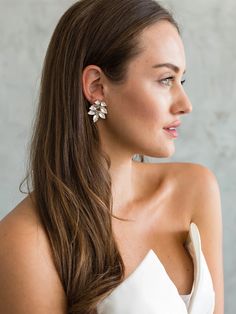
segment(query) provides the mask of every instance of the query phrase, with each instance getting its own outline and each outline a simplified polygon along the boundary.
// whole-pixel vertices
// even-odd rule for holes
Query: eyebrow
[[[157,64],[152,67],[155,68],[166,67],[171,69],[175,72],[177,73],[180,72],[180,68],[177,66],[171,63],[165,63],[161,64]],[[183,73],[184,74],[186,73],[186,69]]]

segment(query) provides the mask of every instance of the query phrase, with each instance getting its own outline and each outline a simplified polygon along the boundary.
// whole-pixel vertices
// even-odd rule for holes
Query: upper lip
[[[179,120],[175,120],[175,121],[164,127],[164,129],[171,128],[175,127],[175,128],[180,126],[181,125],[181,121]]]

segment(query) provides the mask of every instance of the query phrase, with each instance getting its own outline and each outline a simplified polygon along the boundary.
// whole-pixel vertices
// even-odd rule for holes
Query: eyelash
[[[160,82],[164,84],[166,86],[171,86],[168,84],[163,83],[163,82],[167,80],[174,81],[175,79],[175,77],[171,76],[173,77],[168,77],[164,79],[160,80]],[[182,80],[181,83],[182,86],[184,84],[186,80]]]

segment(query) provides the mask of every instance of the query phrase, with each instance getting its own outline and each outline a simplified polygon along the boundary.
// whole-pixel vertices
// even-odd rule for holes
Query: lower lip
[[[177,138],[178,137],[178,133],[176,129],[174,130],[164,129],[165,132],[170,135],[174,138]]]

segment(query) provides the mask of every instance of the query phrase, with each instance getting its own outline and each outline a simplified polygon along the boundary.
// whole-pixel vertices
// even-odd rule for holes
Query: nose
[[[172,107],[172,111],[176,114],[176,113],[180,114],[184,114],[191,113],[192,111],[192,105],[185,91],[182,89],[179,93],[175,99],[175,100]]]

